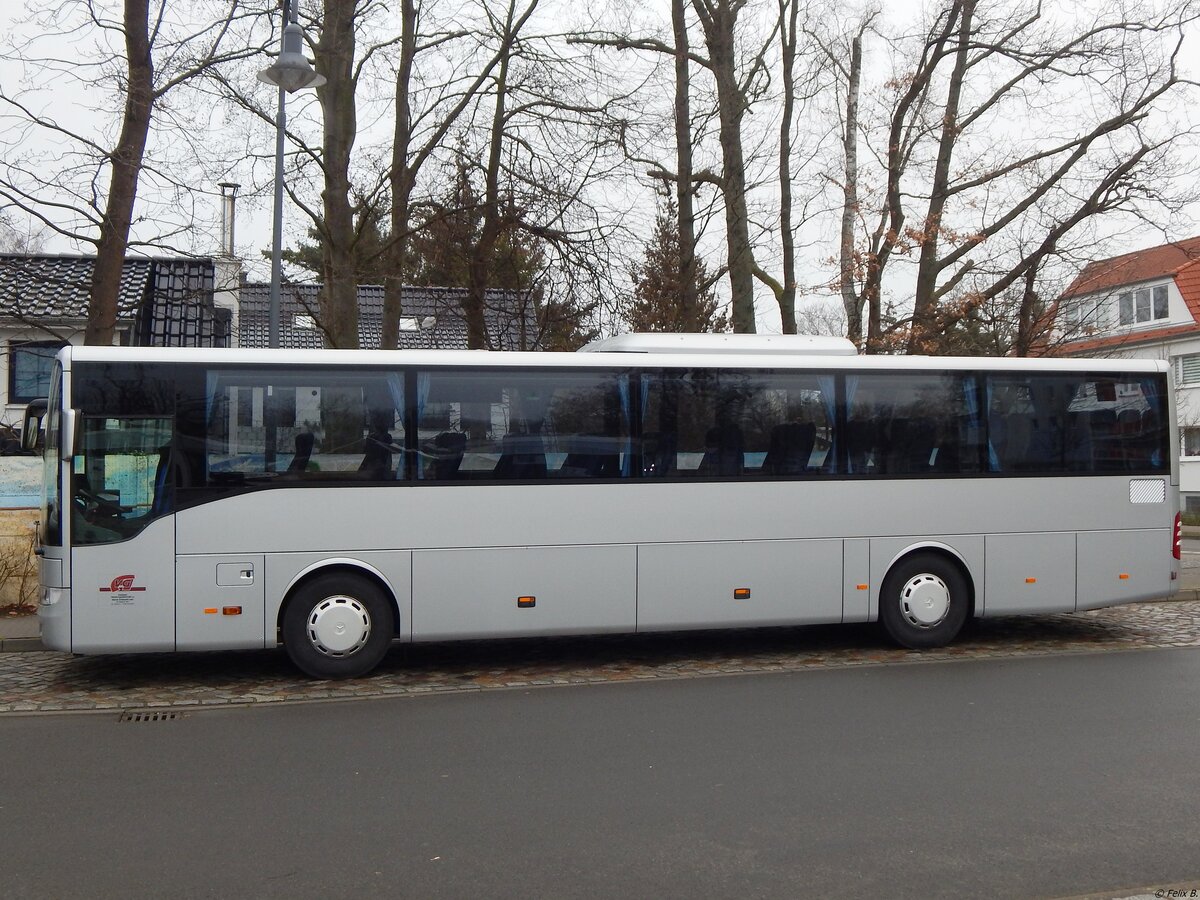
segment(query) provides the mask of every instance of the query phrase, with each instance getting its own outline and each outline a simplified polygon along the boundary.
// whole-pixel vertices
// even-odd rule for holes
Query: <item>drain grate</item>
[[[164,710],[146,710],[142,711],[124,711],[119,720],[122,723],[143,722],[161,722],[181,719],[186,717],[186,713]]]

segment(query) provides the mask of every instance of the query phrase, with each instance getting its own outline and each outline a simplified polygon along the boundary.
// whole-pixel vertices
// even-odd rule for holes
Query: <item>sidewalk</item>
[[[15,616],[0,615],[0,652],[27,651],[35,651],[43,649],[40,639],[39,621],[36,613],[31,615]]]

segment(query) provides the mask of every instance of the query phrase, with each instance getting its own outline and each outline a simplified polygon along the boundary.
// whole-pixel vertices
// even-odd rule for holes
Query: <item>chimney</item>
[[[221,224],[221,243],[220,254],[231,258],[235,256],[235,241],[234,234],[236,197],[240,184],[231,182],[220,182],[222,197]]]

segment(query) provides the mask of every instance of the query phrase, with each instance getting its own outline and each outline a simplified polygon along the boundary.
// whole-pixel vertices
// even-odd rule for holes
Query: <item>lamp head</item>
[[[273,65],[259,72],[257,76],[260,81],[280,87],[289,93],[308,87],[319,87],[326,82],[326,78],[315,71],[303,53],[303,31],[299,24],[290,21],[284,29],[281,52]]]

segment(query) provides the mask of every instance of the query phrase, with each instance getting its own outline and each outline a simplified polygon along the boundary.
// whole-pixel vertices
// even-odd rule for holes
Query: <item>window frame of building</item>
[[[1200,353],[1180,355],[1174,358],[1176,385],[1187,385],[1200,384]]]
[[[1180,458],[1195,458],[1200,457],[1200,427],[1194,426],[1181,426],[1179,429],[1180,441]]]
[[[57,354],[68,342],[57,340],[26,340],[14,339],[9,341],[8,350],[8,386],[7,403],[12,404],[26,404],[33,400],[47,396],[54,359]],[[18,391],[19,366],[17,361],[22,357],[31,355],[42,361],[35,380],[40,385],[44,379],[46,387],[42,389],[37,389],[32,393]],[[49,351],[30,354],[29,351]]]
[[[1168,283],[1159,283],[1130,289],[1120,292],[1117,296],[1118,325],[1131,327],[1168,320],[1170,316],[1170,307]]]

